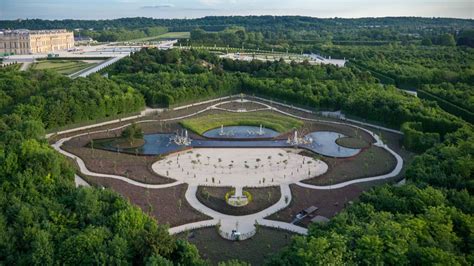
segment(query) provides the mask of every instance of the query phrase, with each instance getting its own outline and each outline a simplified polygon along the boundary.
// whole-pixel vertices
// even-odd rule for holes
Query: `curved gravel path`
[[[233,230],[239,231],[245,239],[254,235],[256,231],[255,224],[263,225],[287,230],[302,234],[307,234],[307,229],[305,228],[288,223],[263,219],[266,217],[288,206],[291,201],[292,196],[289,184],[280,184],[281,195],[280,200],[268,208],[256,213],[242,216],[235,216],[223,214],[206,206],[199,201],[196,196],[198,186],[188,186],[185,196],[190,205],[197,210],[213,218],[212,220],[205,221],[184,225],[170,229],[170,232],[177,233],[197,228],[197,226],[207,226],[219,224],[221,236],[228,239],[232,240],[231,234]]]
[[[286,207],[290,204],[292,198],[289,183],[280,184],[281,196],[278,202],[266,209],[253,214],[242,216],[233,216],[220,213],[202,204],[196,197],[197,185],[189,185],[185,195],[186,199],[192,207],[206,215],[212,217],[212,220],[201,221],[170,228],[169,233],[174,234],[193,229],[218,225],[220,229],[220,234],[225,238],[232,239],[231,234],[232,230],[237,230],[242,233],[241,240],[251,237],[256,231],[255,224],[283,229],[301,234],[307,234],[307,229],[293,224],[283,222],[264,219],[266,217]],[[264,110],[272,110],[288,116],[307,121],[319,122],[349,126],[357,128],[370,134],[376,141],[374,145],[384,148],[394,156],[397,161],[397,165],[390,173],[383,175],[353,180],[332,185],[326,186],[317,186],[298,182],[294,183],[305,188],[325,190],[326,189],[341,188],[353,184],[385,179],[393,177],[399,174],[403,166],[403,161],[401,157],[387,146],[382,141],[378,136],[371,131],[362,127],[341,122],[330,121],[306,118],[291,114],[269,105],[265,103],[252,100],[231,100],[218,103],[191,114],[178,117],[160,120],[148,120],[138,121],[137,123],[174,121],[194,116],[201,113],[214,109],[229,111],[236,111],[217,107],[225,103],[238,101],[241,102],[254,102],[265,106]],[[82,159],[77,156],[62,149],[63,143],[73,138],[85,135],[104,132],[108,129],[83,133],[70,137],[61,139],[51,145],[54,149],[62,154],[75,160],[79,167],[80,172],[86,175],[120,180],[136,186],[154,189],[166,188],[185,183],[182,181],[177,181],[166,184],[149,184],[136,181],[123,176],[97,173],[89,170]],[[61,134],[68,133],[129,120],[145,116],[151,110],[147,109],[139,115],[126,118],[68,130],[56,133]],[[177,110],[206,103],[227,99],[231,99],[229,96],[221,98],[181,107],[173,109]],[[109,130],[114,130],[123,128],[131,124],[126,124]],[[360,122],[361,124],[381,128],[381,127]],[[48,134],[46,138],[53,136],[53,134]],[[296,111],[300,108],[294,108]]]

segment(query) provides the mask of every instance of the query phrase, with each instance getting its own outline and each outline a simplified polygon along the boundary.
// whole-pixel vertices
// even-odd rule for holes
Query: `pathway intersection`
[[[223,214],[204,205],[196,197],[198,186],[203,184],[199,182],[189,182],[184,178],[171,183],[163,184],[149,184],[133,180],[123,176],[98,173],[89,170],[83,160],[79,157],[62,149],[62,144],[72,139],[89,134],[100,133],[108,130],[100,130],[78,134],[70,137],[62,138],[51,145],[55,150],[77,162],[80,172],[85,175],[98,177],[116,179],[140,187],[152,189],[157,189],[173,187],[185,183],[189,183],[185,194],[185,198],[193,208],[213,219],[191,223],[170,228],[169,233],[174,234],[203,227],[218,226],[220,235],[228,239],[234,239],[233,234],[236,231],[240,232],[240,239],[244,240],[256,233],[256,224],[271,227],[278,228],[301,234],[307,234],[307,229],[290,223],[264,219],[272,214],[286,207],[290,204],[292,197],[289,185],[293,184],[310,189],[321,190],[340,188],[359,183],[387,179],[397,176],[401,172],[403,165],[403,161],[401,157],[387,146],[378,136],[368,129],[348,123],[306,118],[283,111],[274,105],[279,105],[292,108],[299,111],[304,110],[275,102],[271,101],[272,107],[265,102],[269,101],[255,98],[256,100],[239,99],[235,100],[230,96],[172,109],[177,110],[215,102],[217,103],[190,114],[172,118],[158,120],[158,119],[138,121],[138,123],[175,121],[194,116],[210,110],[220,110],[232,112],[251,112],[265,110],[270,110],[302,120],[349,126],[362,130],[370,134],[375,140],[375,145],[386,150],[394,156],[397,162],[396,166],[390,173],[382,175],[358,179],[326,186],[317,186],[303,183],[296,179],[280,180],[279,184],[281,192],[281,196],[278,202],[259,212],[242,216],[235,216]],[[148,109],[138,115],[126,118],[68,130],[55,133],[59,135],[125,121],[143,117],[153,111]],[[246,102],[259,104],[265,107],[254,110],[232,110],[219,107],[225,103]],[[126,124],[109,130],[116,130],[126,127],[131,124]],[[369,125],[376,128],[385,129],[378,126],[357,122],[363,125]],[[255,184],[241,184],[245,186],[255,186]],[[50,138],[54,134],[50,134],[45,137]],[[398,134],[398,131],[387,129]],[[324,173],[327,169],[327,164],[325,170],[318,174]]]

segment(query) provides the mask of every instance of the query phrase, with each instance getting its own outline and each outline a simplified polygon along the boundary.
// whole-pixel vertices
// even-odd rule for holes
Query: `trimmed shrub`
[[[429,148],[440,142],[440,134],[432,132],[423,132],[423,126],[421,122],[407,122],[402,125],[401,130],[404,134],[404,144],[405,148],[411,151],[419,153],[423,152]]]

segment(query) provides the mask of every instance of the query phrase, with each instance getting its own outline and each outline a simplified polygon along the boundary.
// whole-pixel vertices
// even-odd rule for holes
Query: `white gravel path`
[[[376,141],[375,145],[383,148],[395,156],[397,163],[396,167],[389,174],[354,180],[328,186],[316,186],[302,183],[297,179],[286,182],[280,179],[281,196],[280,200],[276,203],[268,208],[257,213],[243,216],[233,216],[223,214],[209,208],[198,201],[196,197],[197,186],[202,182],[192,182],[185,178],[172,183],[156,185],[139,182],[122,176],[105,174],[93,172],[88,169],[82,159],[75,155],[61,149],[63,143],[75,137],[100,132],[104,132],[107,130],[101,130],[88,133],[82,133],[75,136],[60,139],[52,145],[54,149],[64,155],[74,159],[78,163],[80,172],[87,175],[120,180],[136,186],[157,189],[170,187],[185,183],[190,183],[185,195],[186,199],[193,208],[211,217],[211,220],[196,222],[174,227],[169,229],[170,234],[174,234],[188,230],[220,224],[220,232],[223,237],[230,238],[231,231],[236,229],[242,233],[242,239],[250,237],[255,233],[255,223],[266,226],[284,229],[290,231],[301,234],[307,234],[307,229],[288,223],[263,219],[266,217],[288,206],[291,201],[291,191],[288,184],[294,183],[300,186],[315,189],[326,189],[341,188],[352,184],[385,179],[393,177],[399,174],[403,166],[403,161],[401,157],[382,142],[380,138],[370,130],[357,126],[340,122],[335,122],[301,117],[288,113],[264,103],[251,100],[242,100],[246,102],[253,102],[265,105],[266,109],[270,109],[283,114],[303,120],[336,124],[349,126],[361,129],[373,136]],[[139,115],[121,119],[72,129],[56,133],[60,134],[68,133],[133,119],[144,116],[151,111],[148,108]],[[151,122],[170,121],[182,119],[189,117],[214,109],[223,109],[216,106],[232,101],[220,102],[212,106],[207,107],[197,112],[184,116],[162,120],[152,120],[140,121],[139,123]],[[239,182],[241,186],[248,186],[247,181],[253,184],[250,179],[245,178],[245,182]],[[321,174],[327,170],[327,165],[320,165]],[[194,104],[177,108],[176,110],[198,105],[200,104]],[[381,127],[360,122],[361,124],[383,129]],[[115,128],[117,129],[125,127],[129,124]],[[231,97],[224,97],[217,100],[227,99]],[[47,139],[54,134],[47,134]],[[162,171],[158,167],[157,171]],[[205,102],[213,102],[214,100]]]

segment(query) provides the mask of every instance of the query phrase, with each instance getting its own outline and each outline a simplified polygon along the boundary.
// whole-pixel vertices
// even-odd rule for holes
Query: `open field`
[[[41,70],[53,70],[61,74],[65,75],[69,75],[75,73],[79,71],[93,66],[99,62],[94,62],[88,61],[88,62],[77,60],[42,60],[44,61],[39,61],[35,63],[31,66],[32,69]]]
[[[210,208],[222,213],[230,215],[245,215],[258,212],[269,207],[277,202],[281,196],[280,187],[251,188],[244,188],[244,191],[248,191],[252,196],[252,201],[248,205],[240,207],[234,207],[227,204],[225,200],[225,194],[233,188],[229,187],[204,187],[200,186],[196,195],[199,201]]]
[[[224,113],[217,115],[209,115],[188,119],[181,121],[181,125],[186,128],[193,131],[198,134],[202,134],[208,130],[220,127],[221,125],[228,126],[237,126],[241,125],[252,126],[256,126],[263,125],[264,127],[272,129],[281,133],[287,132],[295,128],[300,128],[303,124],[303,122],[293,118],[269,112],[257,112],[253,113]]]
[[[202,257],[208,260],[214,265],[221,261],[226,261],[232,259],[236,259],[250,263],[253,265],[262,265],[266,258],[276,253],[291,242],[293,234],[289,232],[263,227],[259,227],[256,235],[251,238],[244,241],[231,241],[223,239],[217,232],[216,227],[210,227],[192,231],[192,233],[183,233],[178,235],[179,238],[183,238],[196,245]]]

